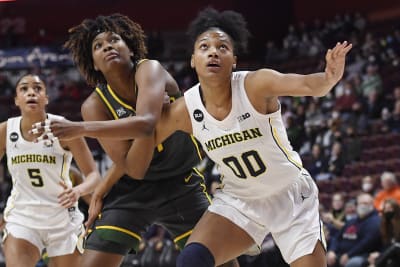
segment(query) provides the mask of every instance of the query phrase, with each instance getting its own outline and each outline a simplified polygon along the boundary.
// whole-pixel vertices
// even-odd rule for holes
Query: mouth
[[[120,56],[119,55],[119,54],[115,52],[110,52],[112,53],[105,54],[107,55],[103,58],[107,61],[109,61],[114,59]]]
[[[220,66],[218,62],[209,62],[207,65],[207,67],[215,68],[219,68]]]
[[[27,101],[26,100],[26,104],[37,104],[38,103],[37,100],[31,99]]]
[[[217,63],[211,62],[213,63],[208,63],[206,66],[207,70],[213,73],[219,72],[221,68],[221,66]]]

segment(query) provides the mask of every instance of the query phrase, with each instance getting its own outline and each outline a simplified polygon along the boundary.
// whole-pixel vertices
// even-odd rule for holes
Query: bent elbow
[[[148,137],[154,134],[154,133],[156,126],[156,121],[155,119],[151,117],[146,117],[148,118],[144,118],[141,125],[141,130],[144,137]]]
[[[128,164],[125,168],[125,170],[129,177],[130,177],[135,180],[143,180],[145,175],[145,171],[141,171],[136,169],[134,165],[135,164]]]

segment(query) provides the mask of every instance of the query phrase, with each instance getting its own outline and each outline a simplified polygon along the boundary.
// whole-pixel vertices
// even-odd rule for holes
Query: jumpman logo
[[[208,130],[208,131],[210,130],[206,127],[205,122],[203,122],[202,129],[203,130]]]
[[[301,192],[301,196],[303,203],[305,199],[309,198],[309,196],[304,196],[303,192],[302,194]]]

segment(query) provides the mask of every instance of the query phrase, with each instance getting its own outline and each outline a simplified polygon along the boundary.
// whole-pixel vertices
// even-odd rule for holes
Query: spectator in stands
[[[375,65],[371,65],[371,64],[367,66],[366,74],[363,76],[361,86],[361,90],[360,95],[364,96],[366,98],[373,92],[375,92],[379,94],[382,90],[382,79],[378,72],[378,67]]]
[[[317,180],[323,180],[329,178],[329,176],[327,173],[327,160],[319,144],[314,144],[312,148],[311,155],[311,156],[309,160],[305,161],[305,165],[306,169],[308,169],[312,177],[313,177]]]
[[[385,171],[381,176],[381,185],[382,189],[379,191],[375,197],[374,201],[374,205],[377,210],[380,211],[382,210],[384,201],[389,198],[393,198],[394,199],[399,203],[400,203],[400,187],[398,184],[395,174],[391,172]]]
[[[370,263],[370,267],[378,266],[381,267],[395,267],[400,266],[400,260],[399,256],[400,246],[400,205],[396,200],[392,199],[386,199],[383,206],[381,226],[381,234],[384,248],[381,252],[377,251],[370,254],[368,258],[368,262]]]
[[[357,100],[357,95],[351,82],[349,81],[345,81],[344,84],[344,90],[343,94],[336,99],[335,104],[335,110],[339,111],[341,115],[341,118],[346,122],[349,116],[352,111],[352,107]]]
[[[355,199],[349,199],[345,204],[344,208],[345,218],[345,222],[347,222],[356,218],[357,218],[357,214],[356,203]]]
[[[356,128],[353,126],[347,126],[346,130],[344,131],[346,132],[343,141],[343,148],[345,157],[345,161],[346,163],[350,163],[354,161],[358,161],[360,159],[362,146],[361,141],[358,135]]]
[[[374,208],[372,195],[361,193],[357,198],[357,218],[354,219],[347,222],[337,236],[331,238],[330,246],[328,249],[327,258],[328,266],[333,267],[361,267],[366,263],[367,259],[368,253],[379,250],[381,244],[380,231],[380,217]]]
[[[394,105],[394,107],[390,117],[389,117],[387,121],[387,125],[389,129],[390,132],[395,133],[400,133],[400,100],[397,100]]]
[[[337,141],[335,141],[332,146],[331,152],[330,156],[328,160],[328,170],[333,176],[340,176],[343,170],[345,163],[344,153],[342,151],[342,146],[341,142]]]
[[[335,193],[332,197],[331,207],[330,211],[322,214],[322,219],[323,221],[327,226],[331,237],[336,236],[337,233],[341,230],[345,223],[345,216],[344,203],[345,205],[344,197],[342,193],[338,192],[339,193]]]
[[[373,195],[374,195],[374,181],[372,177],[368,175],[362,178],[361,189],[362,192],[367,193]]]

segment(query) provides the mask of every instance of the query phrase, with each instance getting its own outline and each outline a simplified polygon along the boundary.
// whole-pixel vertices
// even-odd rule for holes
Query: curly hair
[[[135,62],[146,57],[147,51],[145,43],[145,35],[140,25],[132,21],[126,16],[117,13],[107,16],[99,16],[94,19],[86,19],[81,22],[83,23],[69,29],[69,39],[65,42],[64,47],[70,50],[73,60],[86,80],[88,84],[94,86],[107,83],[105,78],[101,72],[95,70],[92,55],[92,41],[100,32],[113,32],[121,36],[129,48],[133,53],[133,62]]]
[[[247,51],[248,39],[251,35],[247,28],[247,22],[241,14],[234,11],[230,10],[219,12],[213,8],[209,7],[200,12],[196,18],[191,22],[187,33],[189,36],[191,44],[195,43],[197,37],[211,28],[217,28],[229,35],[234,45],[234,49],[236,54],[244,53]]]

